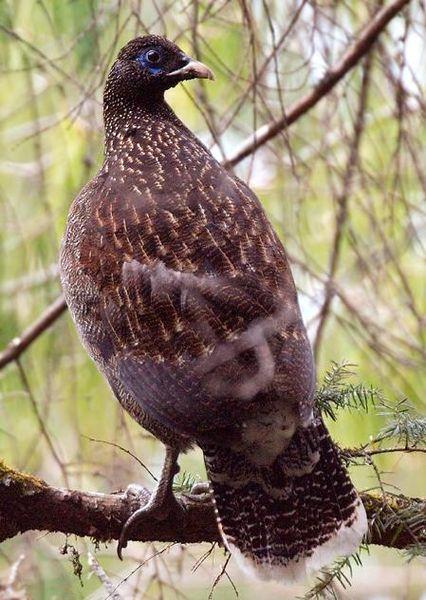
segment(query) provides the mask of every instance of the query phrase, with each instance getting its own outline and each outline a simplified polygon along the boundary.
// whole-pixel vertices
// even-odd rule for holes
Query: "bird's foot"
[[[139,484],[133,483],[128,485],[123,495],[133,504],[145,505],[148,503],[151,496],[151,492],[146,488]]]
[[[171,514],[176,515],[177,519],[182,520],[184,509],[172,493],[168,494],[161,499],[157,498],[157,489],[151,495],[148,490],[142,486],[135,484],[130,484],[126,490],[125,495],[133,502],[138,501],[144,505],[135,511],[128,519],[124,525],[120,535],[117,551],[118,556],[122,561],[122,550],[127,547],[127,544],[131,531],[150,520],[154,519],[160,521],[167,519]]]
[[[201,503],[212,503],[212,494],[210,488],[209,482],[196,482],[192,487],[190,491],[183,494],[185,497],[194,502]]]
[[[126,491],[126,497],[134,503],[136,501],[143,505],[133,513],[126,521],[121,532],[117,548],[118,557],[122,560],[122,551],[127,545],[130,532],[135,526],[153,519],[160,521],[165,520],[171,514],[175,514],[177,519],[182,520],[184,509],[174,496],[172,489],[173,477],[179,470],[177,463],[178,451],[173,448],[167,448],[166,456],[160,479],[157,486],[151,495],[145,487],[135,484],[129,485]]]

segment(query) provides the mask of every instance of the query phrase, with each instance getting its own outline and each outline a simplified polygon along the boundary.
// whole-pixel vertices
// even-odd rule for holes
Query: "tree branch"
[[[64,297],[60,296],[51,304],[47,308],[36,321],[31,324],[28,328],[23,331],[21,335],[13,339],[0,354],[0,369],[9,363],[19,358],[19,357],[27,347],[55,322],[58,317],[67,309]]]
[[[99,541],[118,539],[122,526],[135,509],[140,507],[139,501],[122,493],[105,494],[64,489],[50,486],[45,482],[32,476],[10,469],[0,462],[0,542],[29,530],[36,530],[88,536]],[[426,542],[426,504],[424,500],[388,494],[385,498],[367,493],[361,493],[371,525],[369,543],[395,548],[404,549],[414,544]],[[178,498],[185,511],[185,523],[179,523],[174,517],[161,521],[151,521],[133,533],[130,539],[142,541],[178,542],[182,543],[221,542],[213,507],[209,502],[197,502],[182,495]],[[144,501],[148,501],[150,495],[147,489]]]
[[[261,146],[297,120],[319,102],[367,53],[380,34],[395,15],[399,13],[404,6],[408,4],[410,0],[395,0],[381,9],[368,22],[338,62],[329,68],[316,86],[309,92],[290,107],[281,119],[264,125],[256,130],[223,165],[228,168],[234,166]]]
[[[64,489],[50,486],[42,480],[9,468],[0,462],[0,542],[29,530],[35,530],[66,533],[81,536],[88,536],[100,541],[105,541],[118,538],[125,522],[140,505],[136,500],[121,493],[106,494]],[[179,527],[175,518],[160,522],[150,521],[143,530],[136,531],[131,539],[143,541],[178,541],[184,543],[189,542],[216,541],[220,540],[213,508],[210,504],[191,502],[183,496],[179,499],[186,511],[185,527]],[[147,490],[146,502],[150,495]]]
[[[341,259],[344,234],[349,214],[348,208],[352,190],[354,175],[360,160],[359,152],[362,136],[364,129],[372,62],[372,52],[366,56],[356,116],[353,128],[353,134],[344,174],[342,180],[342,187],[337,199],[337,210],[334,237],[331,247],[329,262],[327,282],[324,289],[324,298],[318,314],[318,324],[313,345],[314,359],[318,361],[319,352],[326,324],[330,315],[331,307],[334,297],[334,281]]]

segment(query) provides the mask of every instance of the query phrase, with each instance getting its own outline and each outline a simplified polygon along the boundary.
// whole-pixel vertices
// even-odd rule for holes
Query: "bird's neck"
[[[143,98],[134,101],[124,100],[117,96],[113,101],[105,102],[104,107],[105,145],[105,150],[106,156],[117,153],[126,141],[127,138],[137,135],[139,139],[143,139],[144,135],[152,134],[156,123],[160,121],[167,121],[176,123],[177,117],[162,96],[145,102]]]

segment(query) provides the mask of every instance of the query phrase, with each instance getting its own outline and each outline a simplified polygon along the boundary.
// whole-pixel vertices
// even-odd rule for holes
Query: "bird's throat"
[[[155,129],[155,123],[176,119],[174,113],[163,99],[155,103],[131,102],[122,102],[118,98],[113,102],[104,103],[105,146],[105,150],[106,156],[119,152],[123,147],[128,139],[137,137],[142,140],[145,137],[151,137]]]

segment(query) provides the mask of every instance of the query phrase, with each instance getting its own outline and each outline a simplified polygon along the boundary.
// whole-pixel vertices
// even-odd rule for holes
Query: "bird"
[[[337,556],[345,556],[357,549],[367,529],[366,512],[314,402],[316,373],[312,351],[299,307],[298,296],[286,252],[254,192],[230,170],[225,169],[176,115],[165,99],[166,90],[190,79],[214,79],[210,68],[186,55],[175,43],[162,36],[147,35],[130,40],[119,52],[106,80],[103,99],[105,139],[104,163],[71,204],[60,252],[60,275],[65,298],[83,345],[126,412],[166,446],[160,480],[147,503],[134,512],[123,528],[117,549],[120,559],[133,527],[142,526],[145,519],[183,518],[171,487],[180,455],[197,446],[203,451],[210,493],[224,544],[246,572],[262,580],[295,581],[330,563]]]

